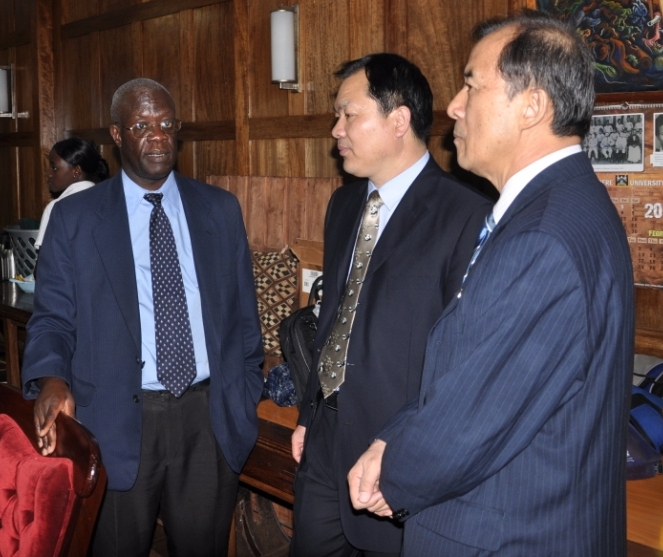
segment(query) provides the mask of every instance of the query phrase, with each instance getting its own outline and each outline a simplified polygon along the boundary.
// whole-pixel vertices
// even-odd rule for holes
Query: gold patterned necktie
[[[357,237],[354,256],[345,291],[343,295],[337,316],[328,339],[322,349],[319,364],[317,370],[324,398],[326,398],[336,390],[344,382],[349,339],[361,289],[376,242],[379,228],[379,210],[383,203],[377,190],[371,193],[366,204],[362,220]]]

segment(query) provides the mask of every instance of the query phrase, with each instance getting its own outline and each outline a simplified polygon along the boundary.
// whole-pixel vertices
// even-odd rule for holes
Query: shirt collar
[[[144,195],[148,193],[159,193],[163,194],[162,204],[167,205],[177,213],[179,210],[179,204],[174,200],[178,195],[177,185],[175,179],[173,170],[171,171],[166,180],[158,190],[154,191],[150,191],[138,185],[122,170],[122,180],[128,214],[130,215],[134,214],[142,202],[150,203],[144,200]]]
[[[425,167],[430,157],[430,154],[427,150],[422,157],[413,165],[378,188],[369,179],[368,186],[367,198],[373,191],[378,190],[381,198],[389,212],[393,211],[407,191],[412,183]]]
[[[549,154],[534,162],[524,168],[515,174],[508,180],[503,189],[499,199],[493,208],[493,216],[496,224],[499,222],[518,195],[531,181],[536,176],[548,167],[561,160],[567,157],[582,151],[581,146],[577,144],[559,150]]]

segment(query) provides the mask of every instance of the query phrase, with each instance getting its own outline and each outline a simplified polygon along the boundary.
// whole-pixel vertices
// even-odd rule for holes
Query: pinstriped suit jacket
[[[387,442],[379,485],[393,510],[406,509],[405,557],[534,556],[623,557],[625,553],[625,445],[633,353],[633,279],[630,256],[623,226],[602,184],[596,178],[585,154],[580,153],[559,161],[534,178],[511,205],[485,245],[458,298],[449,305],[429,335],[419,402],[396,416],[378,436]]]

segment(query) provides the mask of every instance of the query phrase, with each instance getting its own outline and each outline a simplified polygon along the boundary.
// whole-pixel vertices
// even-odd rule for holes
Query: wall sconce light
[[[28,112],[24,112],[18,113],[16,109],[15,78],[14,64],[7,66],[0,66],[0,118],[4,117],[13,119],[20,118],[28,118]]]
[[[271,27],[271,56],[272,82],[279,84],[280,88],[297,92],[301,92],[299,76],[299,5],[280,6],[278,10],[272,11],[270,15]]]

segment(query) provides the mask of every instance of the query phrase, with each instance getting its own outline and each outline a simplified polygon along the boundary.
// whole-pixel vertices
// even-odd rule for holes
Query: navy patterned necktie
[[[346,367],[346,360],[351,330],[362,286],[377,239],[379,228],[379,210],[383,203],[378,191],[374,190],[370,195],[366,204],[361,224],[357,236],[354,256],[345,291],[333,326],[330,335],[322,349],[317,372],[324,398],[330,396],[344,382]]]
[[[472,256],[462,280],[463,285],[472,267],[475,263],[485,243],[495,227],[495,222],[492,211],[486,216],[486,217],[482,228],[477,239],[475,247]]]
[[[156,343],[157,377],[160,383],[176,397],[180,397],[196,377],[196,366],[191,329],[185,291],[172,228],[161,204],[163,194],[147,194],[143,197],[154,206],[151,213],[149,230],[150,234],[150,260],[152,280]]]

